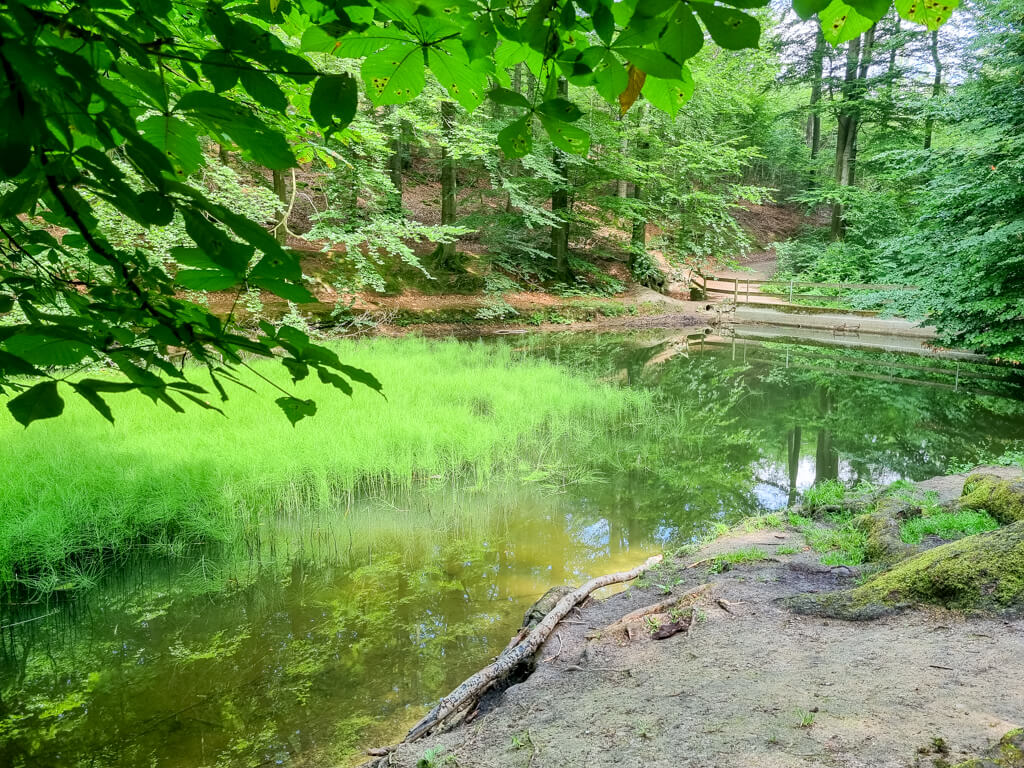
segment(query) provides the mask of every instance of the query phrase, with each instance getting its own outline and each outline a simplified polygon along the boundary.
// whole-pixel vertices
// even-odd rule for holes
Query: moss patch
[[[937,604],[951,609],[1018,614],[1024,613],[1024,521],[998,530],[972,536],[938,547],[908,559],[854,589],[819,595],[801,595],[791,599],[790,604],[795,611],[852,620],[872,619],[918,603]]]
[[[905,557],[912,553],[912,549],[902,541],[900,525],[897,521],[887,513],[877,512],[875,513],[862,515],[855,519],[854,524],[865,536],[864,549],[866,559],[871,561],[886,562],[891,562]]]
[[[986,757],[973,759],[957,764],[955,768],[1024,768],[1024,729],[1016,729],[1007,733],[988,753]]]
[[[1002,524],[1008,524],[1024,520],[1024,480],[1006,480],[994,475],[978,473],[967,478],[960,503],[961,509],[985,510]]]

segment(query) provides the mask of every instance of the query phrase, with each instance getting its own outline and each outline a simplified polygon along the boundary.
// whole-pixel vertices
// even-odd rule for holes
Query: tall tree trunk
[[[454,102],[445,100],[441,102],[441,119],[444,142],[441,147],[440,170],[441,196],[441,225],[454,225],[457,216],[456,203],[456,183],[455,164],[451,149],[454,139],[456,116],[456,108]],[[438,246],[435,256],[435,265],[451,270],[456,269],[456,243],[450,242]]]
[[[229,160],[228,150],[224,143],[218,143],[218,158],[221,164],[227,165]]]
[[[285,207],[284,211],[281,213],[282,218],[275,230],[275,237],[279,243],[284,244],[287,240],[287,211],[288,199],[286,181],[283,171],[273,170],[272,177],[273,191]]]
[[[565,153],[556,147],[553,151],[553,163],[558,179],[551,195],[551,212],[557,218],[557,222],[551,226],[551,239],[550,252],[554,262],[555,278],[570,284],[573,278],[568,259],[569,221],[568,168]],[[568,82],[563,78],[559,78],[557,86],[557,96],[564,98],[568,98]]]
[[[797,484],[801,446],[802,428],[798,425],[793,428],[787,435],[787,456],[789,487],[788,485],[787,506],[791,507],[795,504],[797,492]]]
[[[843,84],[841,90],[842,101],[838,112],[835,167],[835,181],[838,186],[852,186],[855,181],[856,145],[859,126],[860,104],[863,98],[866,79],[870,65],[875,29],[874,24],[863,37],[855,38],[848,43]],[[833,239],[841,239],[845,231],[845,225],[841,203],[835,202],[832,207],[831,218],[831,235]]]
[[[810,147],[811,159],[816,158],[820,150],[821,138],[821,118],[818,108],[821,98],[822,89],[823,61],[825,50],[825,42],[821,29],[817,26],[815,48],[812,58],[811,75],[810,113],[808,118],[807,133],[807,140]]]
[[[839,456],[834,446],[831,431],[823,427],[818,430],[817,438],[815,470],[815,484],[828,480],[837,480],[839,473]]]
[[[942,83],[942,65],[939,57],[938,42],[938,30],[931,31],[930,48],[934,69],[934,77],[932,91],[932,102],[928,106],[928,110],[925,121],[925,128],[924,149],[930,149],[932,142],[934,122],[934,116],[932,110],[934,106],[934,102],[941,93]]]
[[[402,206],[403,190],[403,140],[401,123],[391,123],[392,138],[390,142],[391,153],[388,158],[388,171],[390,180],[394,189],[393,196],[390,206],[394,211],[400,211]]]

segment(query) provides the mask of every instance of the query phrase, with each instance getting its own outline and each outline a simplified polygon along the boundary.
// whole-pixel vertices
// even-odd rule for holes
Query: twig
[[[558,641],[558,650],[552,655],[542,660],[545,662],[550,662],[556,659],[560,655],[562,647],[561,633],[555,635],[555,637]]]

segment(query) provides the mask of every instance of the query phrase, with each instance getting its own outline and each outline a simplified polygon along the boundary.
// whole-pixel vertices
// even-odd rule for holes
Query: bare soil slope
[[[690,631],[654,641],[641,621],[625,631],[592,636],[624,614],[665,598],[663,589],[650,585],[586,604],[575,623],[560,625],[540,653],[537,671],[524,682],[494,696],[470,724],[398,749],[390,764],[411,768],[432,748],[434,765],[534,768],[561,766],[765,767],[856,766],[945,766],[981,754],[1007,732],[1024,724],[1024,622],[967,617],[938,609],[923,609],[871,622],[850,623],[791,614],[778,599],[795,594],[853,586],[857,574],[849,568],[821,566],[811,551],[777,554],[803,545],[798,532],[766,530],[723,538],[683,562],[668,563],[649,578],[679,594],[703,583],[711,585],[698,604]],[[736,565],[721,573],[712,573],[708,563],[685,567],[721,553],[755,546],[771,554],[769,560]]]

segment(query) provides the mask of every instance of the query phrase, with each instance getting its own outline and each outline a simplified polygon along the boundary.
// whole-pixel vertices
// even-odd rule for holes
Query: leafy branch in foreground
[[[624,113],[641,97],[673,116],[694,90],[686,62],[702,48],[706,33],[724,49],[757,47],[761,24],[745,10],[765,6],[768,0],[624,0],[558,0],[443,3],[439,0],[261,0],[255,4],[109,0],[59,3],[48,0],[0,1],[0,170],[3,176],[0,221],[0,394],[14,394],[7,407],[22,425],[63,413],[62,387],[71,389],[112,420],[104,395],[136,389],[178,411],[183,400],[211,409],[203,388],[186,380],[186,359],[205,367],[223,400],[238,368],[250,357],[280,357],[296,381],[315,371],[321,381],[349,393],[356,382],[380,390],[379,382],[291,328],[246,335],[225,317],[183,297],[190,290],[245,292],[256,288],[296,303],[316,301],[304,282],[299,258],[256,221],[214,201],[189,177],[204,164],[203,137],[238,150],[244,158],[277,172],[297,165],[292,147],[320,133],[325,143],[344,131],[359,110],[359,84],[344,59],[356,60],[372,106],[406,103],[423,90],[428,69],[452,99],[471,111],[487,98],[514,111],[513,120],[497,137],[503,151],[514,158],[529,151],[536,122],[562,152],[587,154],[591,136],[575,124],[583,113],[559,93],[560,81],[595,90]],[[144,236],[131,245],[115,245],[96,216],[95,201],[104,202],[149,232],[180,220],[192,244],[173,248],[171,263],[153,263]],[[888,11],[888,1],[797,0],[800,15],[819,14],[827,38],[838,43]],[[955,4],[896,2],[903,17],[937,27]],[[509,89],[508,68],[523,63],[538,81],[531,100]],[[276,400],[292,423],[316,412],[315,403],[286,394]],[[95,363],[110,363],[124,373],[124,380],[78,379],[73,373]]]

